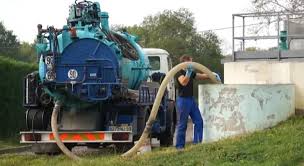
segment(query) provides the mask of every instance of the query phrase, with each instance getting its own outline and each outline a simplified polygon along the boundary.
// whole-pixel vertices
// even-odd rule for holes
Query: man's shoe
[[[178,148],[176,149],[178,153],[182,153],[184,150],[184,148]]]

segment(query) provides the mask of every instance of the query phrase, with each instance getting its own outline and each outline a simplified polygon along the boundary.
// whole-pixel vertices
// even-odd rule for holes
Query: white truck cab
[[[150,76],[154,73],[160,72],[161,73],[167,74],[172,67],[172,63],[170,57],[169,58],[169,53],[165,50],[157,48],[143,48],[144,52],[148,57],[150,64],[151,68],[150,72]],[[175,101],[175,90],[174,79],[171,79],[167,87],[169,95],[169,99]]]

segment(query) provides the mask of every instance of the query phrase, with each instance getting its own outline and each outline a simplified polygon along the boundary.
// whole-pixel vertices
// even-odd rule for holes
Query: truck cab
[[[167,74],[172,67],[172,62],[169,56],[169,53],[165,50],[157,48],[143,48],[144,52],[148,58],[150,63],[151,68],[150,72],[150,76],[155,73],[162,73]],[[174,81],[172,78],[169,83],[167,87],[168,91],[168,98],[173,101],[175,101],[175,90]]]

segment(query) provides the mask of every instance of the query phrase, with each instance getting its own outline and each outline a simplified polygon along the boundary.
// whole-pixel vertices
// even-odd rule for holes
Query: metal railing
[[[283,12],[275,12],[255,13],[251,13],[233,14],[232,17],[232,61],[254,59],[277,59],[279,60],[289,58],[304,58],[304,48],[296,50],[285,49],[281,49],[280,46],[281,42],[280,38],[282,36],[281,31],[286,31],[287,33],[283,37],[285,37],[287,44],[287,48],[290,48],[290,42],[295,39],[304,39],[304,23],[303,26],[303,33],[297,34],[291,33],[289,29],[290,27],[290,19],[294,20],[296,19],[300,19],[304,22],[303,17],[304,19],[304,11],[299,12],[288,12],[290,13]],[[275,31],[275,35],[254,35],[246,36],[246,26],[250,26],[255,25],[259,26],[259,24],[246,24],[246,18],[264,18],[265,20],[270,18],[274,18],[276,19],[270,23],[276,23],[276,28],[272,29],[274,33]],[[269,39],[277,41],[276,48],[271,50],[257,51],[246,51],[246,41],[269,40]],[[237,40],[241,42],[240,50],[236,51],[235,48],[235,44]],[[236,18],[241,18],[242,26],[235,26]],[[235,31],[237,27],[242,29],[240,36],[236,36],[236,31]],[[284,23],[284,29],[279,27]]]

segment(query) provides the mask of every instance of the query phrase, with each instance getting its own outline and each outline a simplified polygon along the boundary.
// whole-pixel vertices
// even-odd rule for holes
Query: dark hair
[[[180,62],[182,62],[191,61],[192,57],[188,55],[182,55],[180,58]]]

